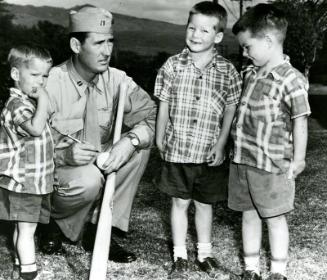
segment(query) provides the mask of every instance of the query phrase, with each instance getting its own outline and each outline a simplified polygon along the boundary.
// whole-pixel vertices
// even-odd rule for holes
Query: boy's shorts
[[[231,163],[230,166],[230,170],[228,192],[228,207],[234,210],[239,211],[257,210],[258,214],[263,218],[267,218],[277,216],[289,212],[294,209],[295,185],[294,179],[288,179],[286,173],[278,174],[272,173],[253,167],[247,165]]]
[[[3,220],[24,222],[39,223],[49,223],[51,206],[50,202],[51,198],[51,194],[40,195],[36,195],[23,193],[16,193],[0,187],[0,219]]]
[[[178,163],[164,162],[161,170],[160,179],[158,186],[161,191],[173,197],[187,200],[192,199],[205,204],[212,204],[218,201],[226,200],[227,196],[227,172],[225,171],[223,166],[213,167],[208,166],[206,163],[201,164],[183,163]]]

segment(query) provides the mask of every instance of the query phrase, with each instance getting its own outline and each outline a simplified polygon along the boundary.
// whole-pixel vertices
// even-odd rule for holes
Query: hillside
[[[118,44],[120,50],[131,51],[146,55],[154,55],[159,52],[176,53],[184,46],[184,26],[164,22],[138,18],[119,14],[114,14],[115,26],[115,34]],[[18,25],[31,26],[35,25],[39,21],[49,21],[52,23],[62,25],[68,27],[68,18],[69,10],[62,8],[51,7],[47,6],[37,7],[30,5],[20,6],[22,5],[8,5],[7,9],[14,17],[13,22]],[[229,55],[238,51],[238,46],[229,29],[224,37],[224,55]],[[80,7],[75,7],[71,9],[77,9]]]

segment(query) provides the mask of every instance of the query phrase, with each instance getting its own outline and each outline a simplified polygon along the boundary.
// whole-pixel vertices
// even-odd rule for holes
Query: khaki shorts
[[[23,193],[16,193],[0,187],[0,219],[3,220],[25,222],[38,223],[49,223],[51,207],[51,194],[40,195],[36,195]]]
[[[294,209],[295,185],[294,179],[288,179],[286,174],[276,174],[272,173],[246,165],[231,163],[230,166],[228,193],[228,207],[237,211],[246,211],[256,209],[259,215],[263,218],[267,218],[276,216],[287,213]]]
[[[192,199],[205,204],[212,204],[221,201],[226,200],[227,192],[227,180],[223,179],[227,177],[223,166],[215,166],[213,167],[209,166],[205,163],[201,164],[183,163],[179,163],[163,162],[158,187],[161,191],[172,197],[179,198],[187,200]]]

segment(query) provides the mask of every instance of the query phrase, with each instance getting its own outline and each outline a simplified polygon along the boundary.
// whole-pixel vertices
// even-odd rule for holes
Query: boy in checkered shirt
[[[190,12],[186,30],[186,47],[182,52],[169,58],[159,71],[155,86],[155,96],[159,98],[160,104],[157,122],[156,142],[164,160],[159,186],[161,190],[172,197],[171,219],[174,261],[169,278],[186,277],[188,266],[186,243],[188,222],[187,217],[187,211],[192,199],[195,205],[195,222],[198,241],[197,245],[198,251],[196,262],[200,269],[212,276],[222,275],[218,268],[218,264],[213,254],[211,240],[212,216],[212,205],[219,200],[223,187],[218,180],[217,166],[221,165],[224,160],[224,151],[241,90],[241,80],[239,75],[232,64],[217,53],[215,45],[221,42],[227,19],[227,13],[223,7],[210,1],[204,1],[195,5]]]
[[[48,95],[44,88],[52,62],[51,57],[47,50],[35,47],[21,46],[11,49],[8,58],[11,70],[10,75],[14,82],[14,87],[10,88],[10,96],[1,113],[0,140],[0,219],[14,221],[14,228],[13,239],[15,258],[13,278],[18,277],[28,280],[37,278],[37,271],[35,253],[34,234],[38,223],[48,223],[50,215],[50,195],[53,189],[53,174],[54,170],[53,153],[53,143],[50,129],[47,122],[50,111]]]
[[[243,246],[245,269],[243,280],[252,280],[261,279],[259,266],[259,262],[262,233],[262,221],[267,222],[271,255],[271,263],[269,280],[286,280],[286,268],[288,255],[289,235],[286,214],[293,209],[295,186],[295,178],[305,169],[305,157],[307,141],[307,118],[310,113],[310,108],[308,102],[308,82],[301,73],[292,67],[287,56],[283,54],[283,44],[286,34],[287,22],[283,13],[271,4],[258,4],[246,12],[233,27],[233,31],[243,49],[243,55],[251,60],[252,64],[243,70],[243,91],[232,127],[232,134],[234,142],[233,162],[230,166],[229,189],[229,195],[228,204],[231,209],[243,212],[242,221]]]

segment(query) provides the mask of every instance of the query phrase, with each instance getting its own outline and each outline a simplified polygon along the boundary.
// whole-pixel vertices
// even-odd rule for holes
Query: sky
[[[118,13],[142,18],[146,18],[178,24],[186,24],[189,9],[195,4],[202,0],[87,0],[89,1],[83,0],[5,0],[3,1],[12,4],[23,5],[46,6],[51,6],[69,8],[77,5],[86,4],[90,4],[108,9],[109,10],[114,13]],[[219,3],[226,7],[229,14],[229,26],[233,24],[238,16],[239,8],[237,1],[225,0],[219,0]],[[266,1],[252,0],[245,0],[244,3],[245,8],[250,5],[253,5],[259,2],[264,2]]]

